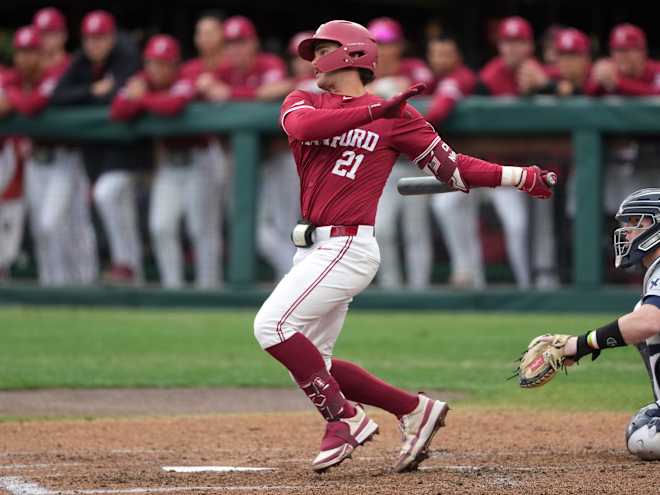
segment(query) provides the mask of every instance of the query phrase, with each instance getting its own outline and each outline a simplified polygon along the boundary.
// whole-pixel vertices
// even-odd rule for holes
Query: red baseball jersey
[[[289,137],[289,145],[294,156],[301,184],[301,216],[318,226],[329,225],[374,225],[377,205],[387,179],[398,156],[403,153],[416,163],[441,141],[434,129],[413,107],[407,104],[404,117],[396,119],[379,119],[336,136],[322,140],[302,141]],[[290,113],[304,108],[327,109],[340,109],[364,106],[380,102],[384,99],[368,93],[359,97],[350,97],[325,93],[315,94],[300,90],[295,90],[287,96],[281,108],[281,124],[286,133],[287,117]]]
[[[232,90],[232,99],[250,99],[255,97],[256,90],[261,86],[265,84],[282,81],[288,78],[286,65],[282,59],[272,54],[264,53],[259,53],[254,63],[250,69],[246,70],[236,66],[229,61],[225,61],[218,69],[215,73],[216,77],[230,86]]]
[[[517,96],[521,94],[518,85],[516,72],[507,66],[504,62],[501,57],[495,57],[487,64],[482,69],[479,74],[479,78],[486,87],[491,95],[498,96]],[[545,67],[544,69],[548,74],[548,71]]]
[[[220,67],[210,67],[206,66],[204,59],[200,58],[195,58],[187,61],[183,63],[180,70],[182,77],[187,78],[191,80],[196,80],[198,76],[202,74],[207,72],[212,73]]]
[[[660,61],[651,60],[647,60],[642,75],[637,78],[632,78],[619,75],[619,81],[617,87],[608,94],[614,94],[630,96],[649,96],[660,95]],[[609,93],[594,80],[592,75],[586,85],[585,93],[594,96]]]
[[[59,79],[68,66],[69,62],[68,56],[63,62],[54,65],[43,71],[43,73],[36,81],[27,81],[20,72],[14,69],[9,69],[5,71],[0,79],[0,89],[7,97],[15,110],[20,113],[30,116],[35,114],[42,110],[48,103],[50,97],[56,86]]]
[[[451,112],[457,102],[473,93],[477,80],[475,73],[464,65],[460,65],[450,73],[445,76],[437,78],[434,87],[434,97],[427,113],[427,119],[431,122],[440,122],[446,118]]]

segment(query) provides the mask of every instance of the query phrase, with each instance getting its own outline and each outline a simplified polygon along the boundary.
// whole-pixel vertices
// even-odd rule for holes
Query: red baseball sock
[[[332,358],[331,374],[339,384],[346,397],[350,400],[380,408],[400,417],[413,411],[418,406],[418,397],[385,382],[358,366],[348,361]]]
[[[301,389],[303,390],[326,420],[331,421],[340,418],[353,417],[356,413],[355,408],[346,400],[337,382],[327,370],[323,359],[317,348],[303,334],[296,332],[292,337],[265,350],[283,364],[291,373]]]

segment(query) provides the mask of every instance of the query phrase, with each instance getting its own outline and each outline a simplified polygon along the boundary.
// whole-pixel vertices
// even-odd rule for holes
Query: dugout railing
[[[577,289],[596,289],[602,282],[604,265],[602,245],[602,171],[604,135],[640,134],[660,133],[660,99],[615,97],[596,99],[581,97],[559,99],[554,97],[511,98],[471,97],[460,104],[443,127],[443,131],[456,135],[513,135],[517,136],[571,134],[575,169],[576,209],[580,214],[575,217],[573,237],[573,278]],[[260,136],[281,133],[278,125],[279,103],[232,102],[219,104],[193,103],[180,116],[169,118],[145,116],[131,123],[111,122],[106,107],[50,108],[34,119],[16,116],[0,120],[0,135],[15,134],[81,140],[125,141],[148,136],[185,135],[214,132],[229,136],[236,165],[232,192],[234,205],[230,227],[228,281],[235,286],[251,286],[256,280],[255,222],[256,218],[256,187],[260,158]],[[420,109],[425,108],[429,101],[420,99],[414,103]]]

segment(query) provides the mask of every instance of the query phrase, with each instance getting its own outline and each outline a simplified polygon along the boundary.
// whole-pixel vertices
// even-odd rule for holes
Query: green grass
[[[22,308],[0,308],[0,389],[126,387],[291,386],[290,378],[283,368],[259,348],[252,335],[253,311],[200,311],[110,310],[28,307]],[[541,389],[521,391],[514,380],[506,381],[515,366],[514,361],[532,337],[543,332],[582,332],[610,321],[616,315],[455,313],[441,312],[355,312],[350,313],[336,349],[337,355],[357,362],[388,381],[413,390],[443,389],[465,393],[465,404],[482,407],[549,407],[580,410],[632,410],[651,399],[650,386],[641,360],[634,347],[607,351],[594,363],[586,361]]]

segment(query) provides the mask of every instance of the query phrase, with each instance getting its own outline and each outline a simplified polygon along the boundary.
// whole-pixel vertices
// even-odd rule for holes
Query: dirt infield
[[[644,463],[628,455],[623,444],[623,431],[629,415],[617,413],[532,413],[520,411],[489,411],[459,407],[449,413],[447,425],[434,440],[432,456],[419,472],[396,476],[390,469],[400,443],[395,418],[371,410],[371,414],[381,426],[381,436],[356,452],[353,459],[323,475],[311,473],[308,466],[316,451],[324,425],[314,412],[232,413],[198,416],[108,418],[89,420],[28,421],[0,423],[0,492],[13,495],[177,493],[233,493],[368,494],[563,493],[624,493],[628,495],[660,493],[660,463]],[[163,471],[164,466],[209,466],[269,468],[258,472],[182,473]],[[283,405],[291,391],[275,392],[267,398]],[[164,406],[153,414],[172,412]],[[148,400],[151,408],[157,403],[155,396]],[[263,398],[256,401],[264,408]],[[6,406],[6,394],[0,400]]]

